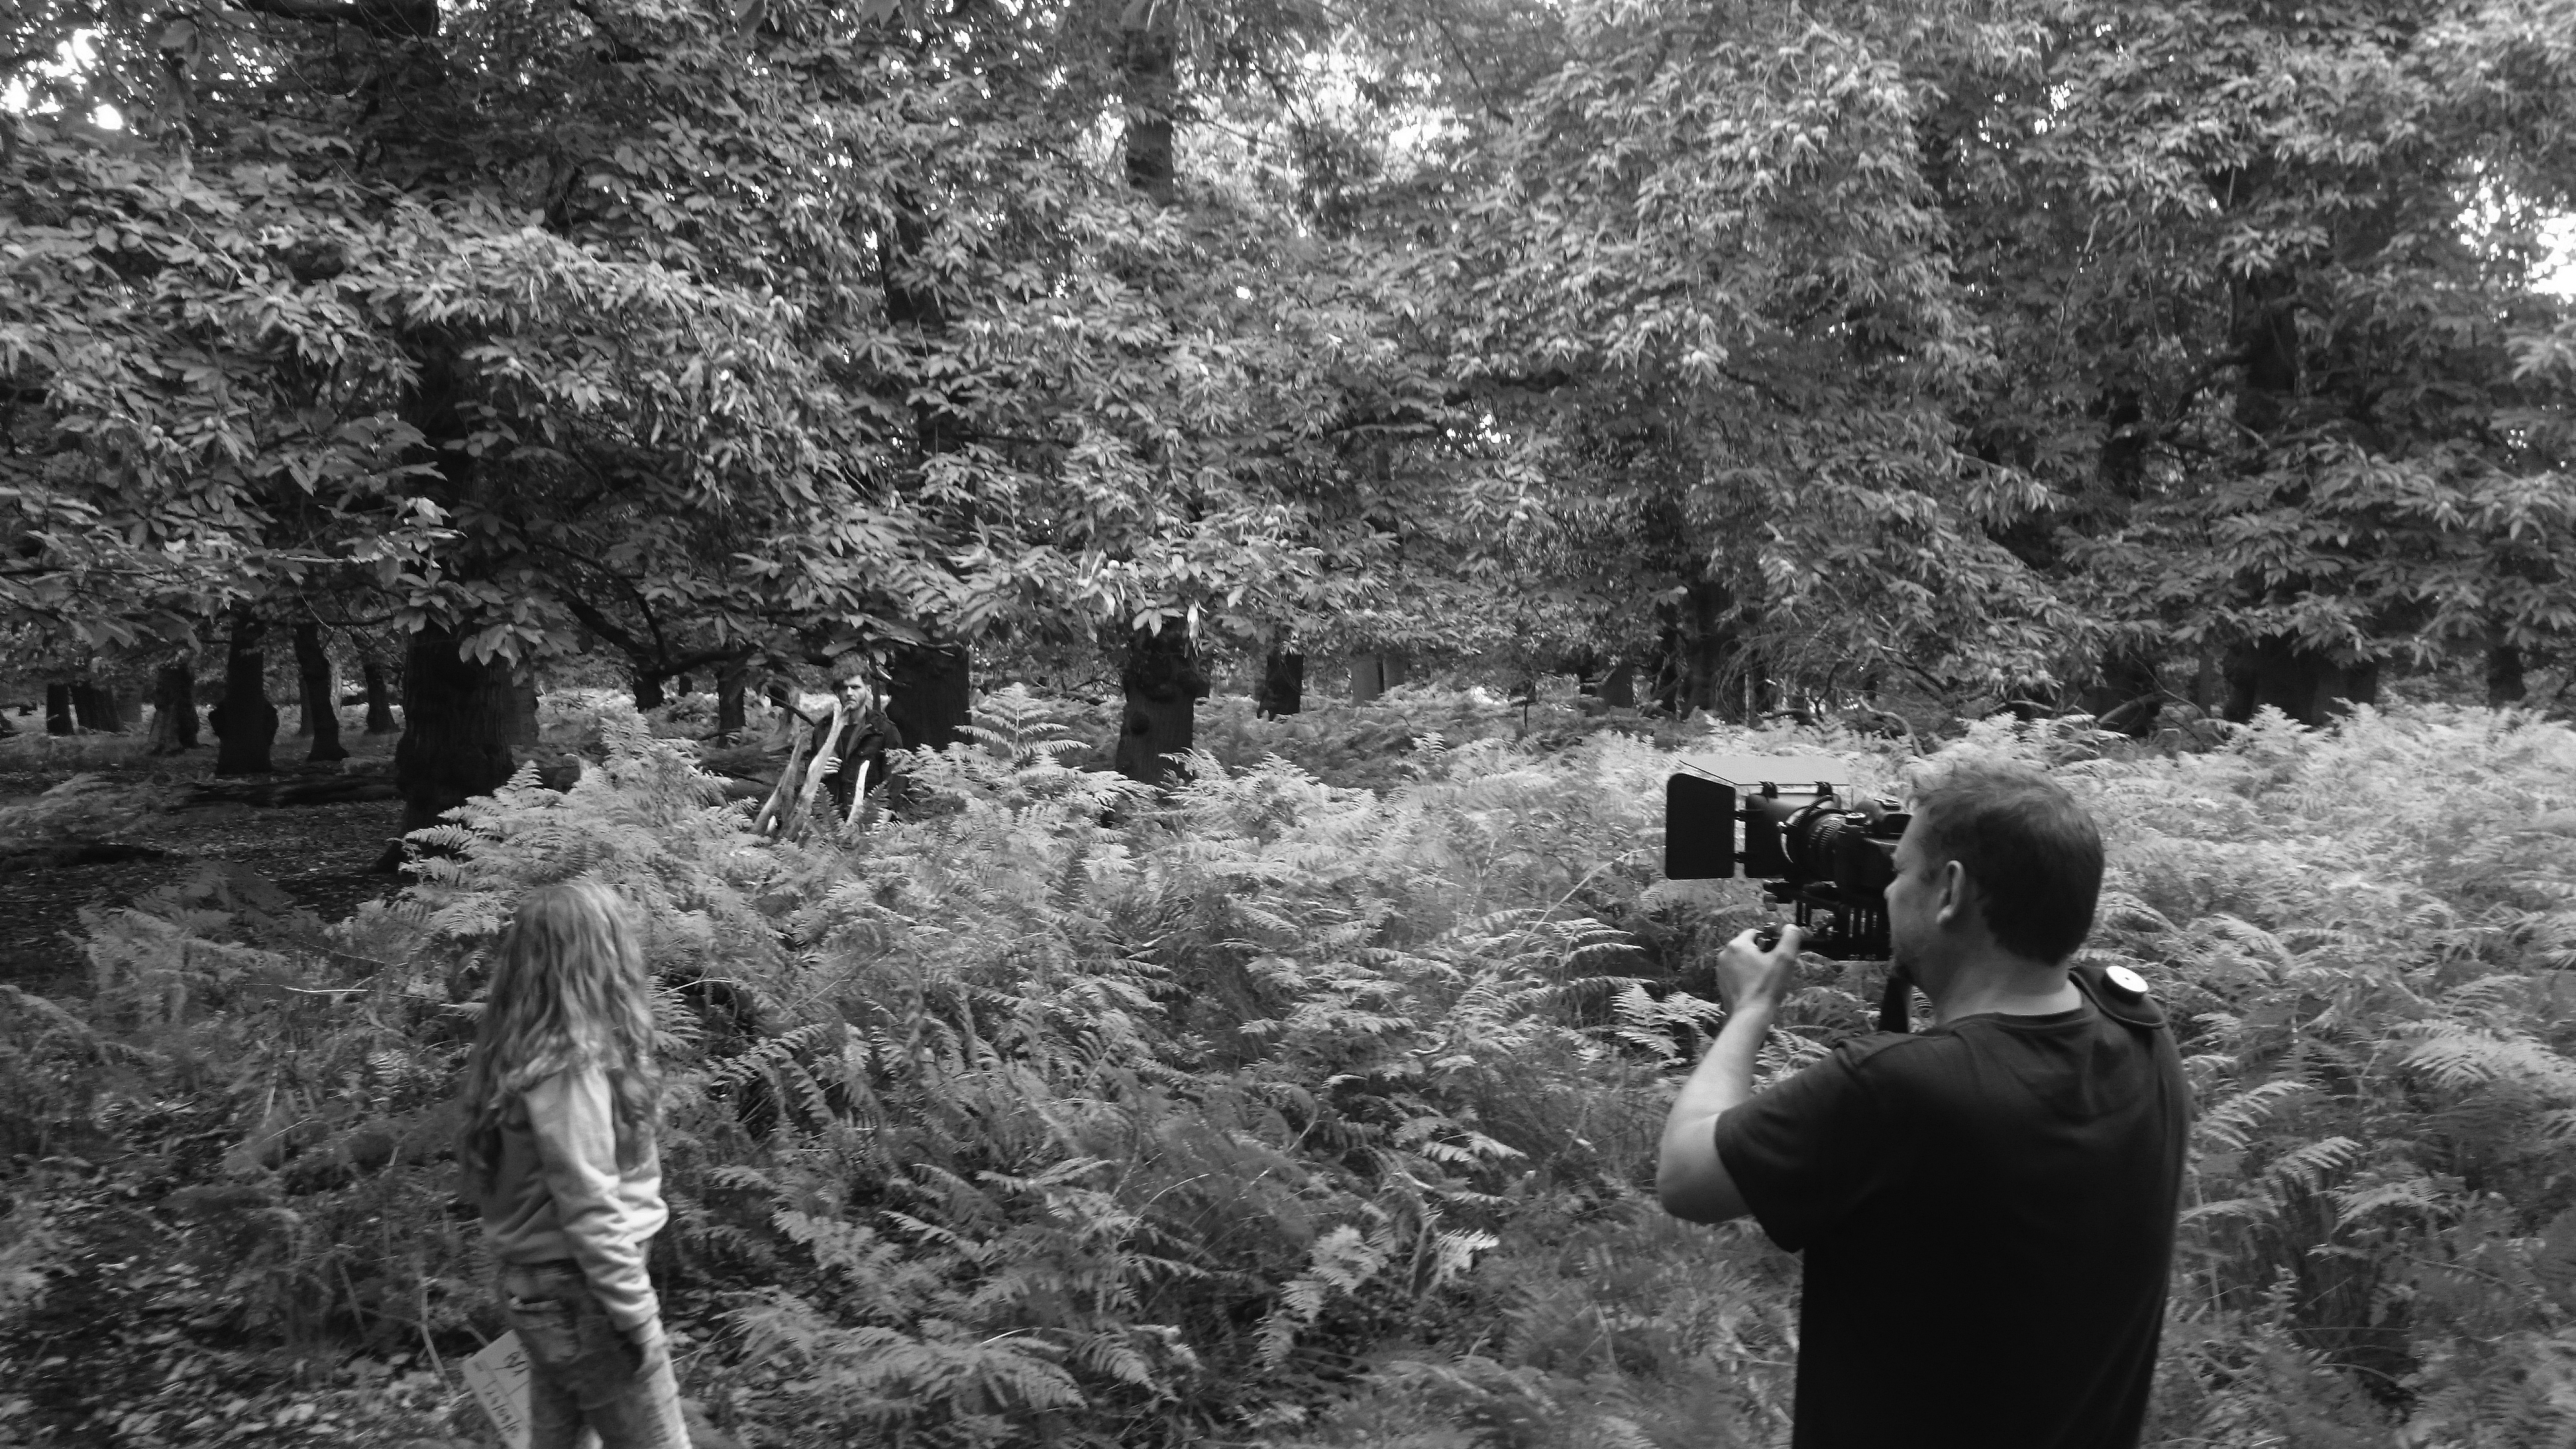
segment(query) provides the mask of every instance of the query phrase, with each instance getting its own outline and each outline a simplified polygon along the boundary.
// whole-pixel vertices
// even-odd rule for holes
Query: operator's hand
[[[1767,953],[1758,947],[1755,930],[1746,929],[1721,950],[1714,967],[1718,985],[1730,1014],[1747,1010],[1774,1010],[1785,995],[1795,972],[1804,931],[1795,924],[1781,926],[1778,944]]]

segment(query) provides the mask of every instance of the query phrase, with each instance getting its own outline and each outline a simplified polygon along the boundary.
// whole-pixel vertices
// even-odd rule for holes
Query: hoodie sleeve
[[[607,1073],[593,1068],[559,1073],[536,1084],[525,1094],[542,1177],[553,1199],[558,1223],[593,1291],[620,1332],[630,1332],[658,1317],[658,1304],[645,1267],[645,1241],[632,1225],[620,1188],[615,1116]]]

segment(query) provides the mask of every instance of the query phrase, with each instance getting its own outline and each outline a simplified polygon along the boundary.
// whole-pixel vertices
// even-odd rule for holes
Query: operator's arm
[[[1690,1221],[1715,1224],[1741,1216],[1750,1210],[1716,1150],[1717,1117],[1750,1098],[1753,1063],[1795,966],[1801,932],[1791,925],[1771,953],[1756,951],[1749,930],[1730,943],[1720,955],[1716,974],[1731,1007],[1723,1028],[1677,1096],[1662,1132],[1657,1177],[1657,1197],[1667,1212]]]

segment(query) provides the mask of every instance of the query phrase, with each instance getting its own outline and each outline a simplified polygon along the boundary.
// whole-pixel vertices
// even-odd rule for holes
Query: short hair
[[[2091,930],[2104,869],[2104,850],[2094,820],[2063,786],[2037,768],[2013,762],[1964,760],[1945,769],[1915,795],[1911,812],[1922,833],[1919,844],[1936,866],[1955,860],[1976,883],[1983,899],[1983,916],[1998,945],[2017,955],[2054,964],[2074,954]]]

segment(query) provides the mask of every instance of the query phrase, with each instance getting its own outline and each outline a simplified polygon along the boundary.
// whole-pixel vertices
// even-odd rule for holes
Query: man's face
[[[1896,848],[1893,865],[1897,874],[1884,891],[1893,964],[1919,982],[1922,968],[1935,964],[1939,934],[1940,879],[1922,842],[1923,826],[1919,818],[1908,825]]]

